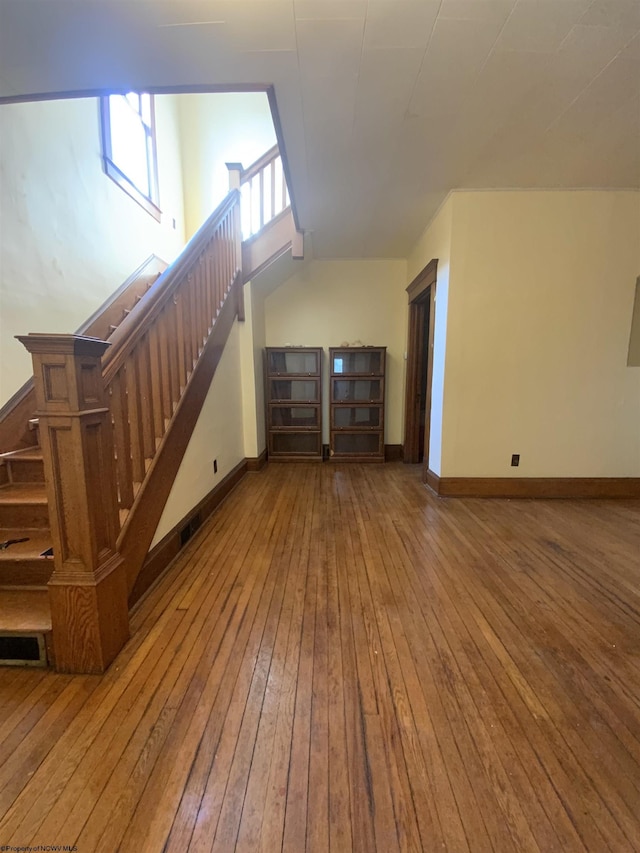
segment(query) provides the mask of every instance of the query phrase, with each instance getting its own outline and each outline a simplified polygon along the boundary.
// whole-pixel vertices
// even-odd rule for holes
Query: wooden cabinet
[[[268,458],[273,461],[322,460],[322,418],[321,411],[322,377],[322,348],[291,347],[281,348],[270,347],[265,350],[265,385],[268,450]]]
[[[335,459],[384,462],[384,404],[386,347],[351,347],[347,348],[330,348],[330,459]]]

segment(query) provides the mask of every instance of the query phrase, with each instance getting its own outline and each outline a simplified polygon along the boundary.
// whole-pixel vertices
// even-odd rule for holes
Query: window
[[[125,95],[113,95],[101,98],[101,115],[104,170],[106,174],[155,218],[160,221],[158,190],[154,111],[153,95],[132,92]]]

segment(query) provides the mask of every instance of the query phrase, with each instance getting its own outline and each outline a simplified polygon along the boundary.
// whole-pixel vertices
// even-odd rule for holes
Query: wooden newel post
[[[235,162],[227,162],[226,164],[229,174],[229,191],[241,188],[241,182],[243,167],[241,163]]]
[[[109,344],[99,339],[70,335],[30,335],[18,338],[32,355],[36,395],[54,554],[54,572],[49,583],[55,663],[59,672],[100,673],[107,668],[129,637],[127,580],[123,560],[115,548],[119,527],[111,418],[106,401],[100,358]]]

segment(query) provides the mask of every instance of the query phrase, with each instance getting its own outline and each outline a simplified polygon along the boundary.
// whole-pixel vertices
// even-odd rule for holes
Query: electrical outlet
[[[217,473],[218,467],[217,463],[217,459],[214,459],[213,462],[213,468],[214,474]]]
[[[511,466],[513,467],[517,467],[519,466],[520,458],[520,454],[512,454],[511,461]]]

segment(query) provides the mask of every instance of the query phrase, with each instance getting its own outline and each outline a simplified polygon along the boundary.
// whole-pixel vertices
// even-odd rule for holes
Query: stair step
[[[44,483],[44,468],[42,452],[40,447],[31,447],[7,453],[0,454],[0,458],[5,464],[7,468],[10,483]]]
[[[51,616],[48,589],[43,588],[24,590],[0,590],[0,630],[6,632],[30,632],[37,631],[46,632],[51,630]]]
[[[41,529],[49,527],[49,518],[48,507],[44,484],[40,483],[13,483],[0,487],[0,529]]]
[[[51,616],[48,592],[46,588],[33,588],[17,590],[0,590],[0,665],[16,665],[47,666],[48,652],[51,647]]]
[[[28,538],[27,542],[17,542],[4,549],[0,549],[0,588],[30,586],[45,586],[50,578],[54,567],[53,558],[41,556],[43,552],[52,547],[51,535],[49,529],[37,529],[33,530],[2,528],[0,532],[0,544],[9,540]]]
[[[39,417],[34,417],[29,419],[28,424],[28,428],[32,435],[31,439],[35,444],[39,444],[40,440],[39,431]]]
[[[23,448],[5,453],[0,453],[0,458],[9,459],[40,460],[42,460],[42,450],[40,446],[34,446]]]

